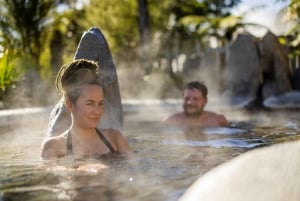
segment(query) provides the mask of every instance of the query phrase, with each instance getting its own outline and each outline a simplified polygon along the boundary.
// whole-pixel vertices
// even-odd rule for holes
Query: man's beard
[[[195,108],[197,109],[192,112],[188,111],[188,107],[187,106],[183,106],[184,112],[185,115],[190,118],[195,118],[200,117],[203,111],[203,109],[201,108]],[[196,107],[191,107],[194,108]]]

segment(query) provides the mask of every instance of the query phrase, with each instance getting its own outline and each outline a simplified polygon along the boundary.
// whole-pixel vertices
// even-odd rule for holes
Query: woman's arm
[[[65,155],[66,150],[66,146],[62,146],[67,144],[66,143],[64,139],[65,138],[59,137],[53,137],[46,139],[43,143],[41,149],[41,155],[42,159],[47,160],[56,159]]]
[[[115,145],[117,150],[116,151],[120,153],[127,153],[131,152],[131,148],[130,148],[126,138],[124,137],[120,131],[116,130],[113,129],[112,131],[113,141]]]

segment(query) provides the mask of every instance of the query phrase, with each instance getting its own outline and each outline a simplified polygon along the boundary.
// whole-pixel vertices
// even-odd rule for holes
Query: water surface
[[[176,102],[168,103],[161,102],[144,105],[133,103],[124,107],[125,115],[124,134],[128,139],[129,143],[133,150],[131,154],[125,156],[119,155],[108,155],[100,158],[82,160],[70,158],[63,159],[54,164],[45,164],[40,159],[40,145],[44,137],[47,122],[45,118],[37,119],[14,126],[2,126],[1,130],[0,153],[0,200],[101,200],[160,201],[170,201],[177,200],[184,192],[197,178],[216,166],[252,149],[256,149],[278,143],[296,140],[300,139],[300,116],[298,111],[260,111],[250,112],[225,108],[211,108],[225,114],[230,121],[232,128],[188,129],[176,127],[168,127],[160,125],[160,120],[167,115],[180,109],[180,104]],[[101,169],[93,168],[97,165],[105,165],[106,168]],[[78,169],[78,167],[87,167],[84,169]]]

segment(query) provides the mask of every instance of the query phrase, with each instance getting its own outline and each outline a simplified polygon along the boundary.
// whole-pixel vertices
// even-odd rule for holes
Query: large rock
[[[238,35],[236,39],[229,48],[229,55],[227,64],[225,68],[224,75],[224,95],[229,98],[230,103],[234,105],[244,107],[252,104],[256,99],[258,94],[259,86],[261,82],[261,73],[259,57],[256,43],[257,39],[252,35],[247,33],[243,33]]]
[[[292,201],[300,201],[300,160],[299,156],[300,150],[300,142],[296,141],[283,144],[275,145],[270,147],[253,150],[241,155],[238,157],[210,171],[196,181],[184,194],[178,201],[265,201],[281,201],[285,200]]]
[[[104,96],[104,112],[102,117],[98,126],[100,128],[112,128],[120,130],[123,130],[123,111],[122,107],[117,74],[116,70],[109,47],[105,38],[101,32],[98,28],[92,28],[83,34],[78,46],[74,59],[87,59],[92,60],[98,62],[100,68],[99,71],[100,80],[101,80],[103,84]],[[51,112],[48,130],[48,135],[55,135],[60,133],[69,127],[71,120],[70,114],[66,112],[62,100],[60,100]]]
[[[260,41],[258,45],[261,57],[261,64],[263,76],[262,96],[263,100],[272,96],[277,96],[281,94],[292,90],[291,79],[291,73],[289,67],[289,62],[287,53],[283,46],[279,42],[277,37],[273,33],[269,31],[265,35]]]

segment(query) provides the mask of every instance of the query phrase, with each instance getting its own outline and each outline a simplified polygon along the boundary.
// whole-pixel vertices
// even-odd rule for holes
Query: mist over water
[[[300,117],[296,111],[250,111],[232,108],[225,105],[218,99],[211,98],[207,109],[224,114],[229,120],[232,128],[192,129],[187,130],[183,128],[161,126],[160,122],[163,118],[176,111],[181,111],[181,99],[168,99],[164,100],[152,99],[123,99],[124,115],[124,134],[133,150],[129,157],[108,155],[95,159],[80,160],[62,159],[57,165],[43,164],[39,156],[40,152],[40,146],[45,136],[49,111],[41,108],[34,108],[9,112],[15,116],[6,123],[0,118],[5,125],[1,131],[2,139],[0,143],[0,168],[4,171],[0,171],[0,198],[4,200],[18,200],[22,199],[31,200],[67,200],[104,198],[102,200],[144,200],[148,201],[161,200],[177,200],[183,193],[198,177],[216,166],[250,150],[270,145],[299,139],[300,133],[299,125]],[[90,165],[103,165],[107,167],[99,170]],[[81,170],[75,168],[84,165],[89,168]]]

